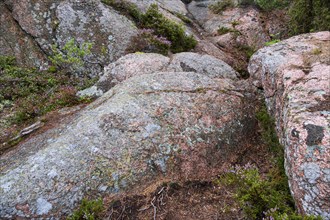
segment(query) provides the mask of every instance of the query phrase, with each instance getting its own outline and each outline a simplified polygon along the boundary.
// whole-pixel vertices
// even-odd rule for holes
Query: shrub
[[[289,11],[290,21],[290,27],[291,35],[295,35],[298,34],[311,32],[320,31],[330,30],[330,1],[324,0],[294,0],[290,7]]]
[[[138,35],[132,38],[131,43],[127,50],[128,53],[139,52],[148,52],[159,53],[165,55],[167,55],[169,51],[171,46],[171,42],[166,39],[166,38],[155,35],[153,30],[151,29],[144,29],[140,30]]]
[[[269,11],[278,8],[282,8],[288,6],[290,0],[238,0],[238,1],[234,3],[234,0],[221,0],[209,6],[209,7],[213,12],[217,14],[221,14],[222,12],[228,8],[234,7],[236,6],[240,6],[242,7],[252,5],[250,6],[255,6],[262,10],[267,11]]]
[[[86,199],[83,199],[81,204],[78,210],[75,211],[71,216],[66,219],[69,220],[92,220],[99,219],[98,216],[99,213],[102,212],[103,208],[103,203],[101,199],[96,200],[92,200],[90,201]]]
[[[185,32],[185,30],[183,26],[167,18],[161,13],[159,11],[157,4],[152,4],[145,13],[140,12],[136,5],[130,2],[119,0],[102,0],[103,3],[108,5],[128,16],[131,17],[136,24],[139,28],[144,29],[137,37],[133,37],[132,44],[128,50],[128,51],[132,52],[141,51],[146,51],[142,48],[148,48],[146,52],[150,50],[156,52],[161,51],[159,52],[163,54],[167,54],[168,48],[167,50],[168,43],[165,41],[170,41],[170,46],[169,50],[176,53],[191,50],[197,45],[197,41],[195,40],[193,36],[188,36]],[[180,14],[176,14],[183,22],[190,23],[191,21],[187,18]],[[144,30],[152,30],[152,34],[146,34]],[[137,38],[142,37],[142,40]]]
[[[277,208],[277,212],[284,213],[292,213],[293,207],[293,203],[289,193],[278,190],[272,181],[262,179],[257,168],[249,164],[248,164],[243,167],[239,166],[234,167],[229,171],[221,177],[219,181],[226,186],[230,186],[234,187],[236,192],[235,197],[239,203],[241,207],[247,216],[251,219],[261,219],[266,216],[263,213],[273,208]]]
[[[227,186],[234,187],[235,193],[234,197],[239,203],[245,214],[248,219],[260,219],[287,220],[291,219],[302,220],[320,220],[323,218],[310,216],[301,216],[296,213],[294,207],[294,203],[291,197],[287,182],[283,186],[283,180],[278,178],[278,174],[270,173],[266,178],[262,178],[257,168],[249,163],[244,166],[236,166],[224,174],[219,178],[218,183]]]
[[[217,31],[217,32],[219,35],[223,35],[231,32],[235,34],[235,35],[239,35],[241,34],[238,30],[231,28],[223,27],[219,27]]]
[[[139,23],[141,19],[142,14],[135,4],[133,4],[133,3],[121,0],[101,0],[101,2],[112,7],[113,8],[118,11],[121,12],[127,16],[131,17],[136,23]]]
[[[248,60],[249,60],[256,51],[257,50],[253,47],[246,45],[238,45],[237,48],[239,51],[243,52]]]
[[[209,8],[213,13],[217,14],[221,14],[225,9],[230,8],[235,6],[235,5],[232,0],[220,0],[222,1],[215,2],[215,3],[210,5]]]
[[[187,51],[194,48],[197,43],[193,36],[187,36],[184,29],[182,25],[178,24],[175,22],[168,19],[162,14],[160,13],[156,4],[152,4],[149,8],[146,13],[142,15],[141,22],[142,27],[148,29],[153,29],[155,34],[156,35],[165,38],[171,42],[171,48],[170,46],[171,51],[176,53],[179,52]]]
[[[302,216],[297,214],[295,210],[294,202],[291,196],[288,184],[288,179],[285,173],[284,164],[284,149],[280,144],[277,135],[276,136],[274,119],[268,114],[265,103],[255,116],[258,120],[261,131],[262,140],[272,154],[274,158],[272,158],[273,168],[265,176],[261,176],[257,167],[247,163],[245,166],[237,166],[233,167],[222,175],[218,180],[218,183],[227,186],[234,187],[235,192],[234,196],[249,219],[290,220],[288,219],[305,220],[320,220],[323,218],[311,216]]]
[[[289,0],[254,0],[255,5],[256,5],[263,10],[267,11],[271,11],[271,10],[279,8],[283,8],[289,5]]]
[[[42,115],[53,109],[65,106],[71,106],[79,103],[80,101],[75,95],[76,91],[89,85],[91,80],[71,77],[67,76],[64,72],[56,71],[56,69],[41,72],[31,68],[23,68],[17,66],[14,58],[0,56],[1,73],[0,82],[0,93],[1,101],[12,103],[13,109],[12,123],[21,123]]]
[[[79,46],[75,39],[70,39],[60,50],[57,45],[52,45],[52,49],[53,55],[49,57],[49,58],[53,64],[54,65],[60,68],[64,69],[68,69],[72,71],[76,71],[77,70],[84,65],[84,57],[91,54],[91,49],[93,45],[92,43],[85,42],[83,43]]]
[[[16,63],[15,57],[11,56],[0,56],[0,70],[2,70],[10,67],[15,65]]]

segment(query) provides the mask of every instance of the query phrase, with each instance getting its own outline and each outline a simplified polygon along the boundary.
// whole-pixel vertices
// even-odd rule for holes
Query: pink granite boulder
[[[272,46],[261,49],[250,59],[249,71],[256,86],[263,87],[268,110],[275,118],[277,131],[280,141],[285,146],[285,167],[289,180],[290,188],[299,211],[304,214],[320,215],[326,219],[330,219],[330,136],[329,132],[330,116],[330,32],[318,32],[320,33],[307,34],[296,36]]]

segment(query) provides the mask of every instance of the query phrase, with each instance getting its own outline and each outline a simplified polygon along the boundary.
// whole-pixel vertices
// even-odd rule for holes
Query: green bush
[[[60,50],[57,45],[52,45],[52,49],[53,55],[49,57],[49,58],[53,64],[54,65],[60,68],[65,69],[69,69],[73,71],[77,70],[84,65],[84,57],[91,54],[91,49],[93,45],[92,43],[86,42],[83,43],[79,46],[75,39],[70,39]]]
[[[154,30],[154,33],[158,36],[164,37],[171,42],[171,48],[170,46],[171,51],[176,53],[191,50],[196,46],[197,42],[192,35],[188,36],[186,35],[185,30],[182,25],[178,24],[175,22],[170,20],[160,13],[156,4],[152,4],[149,8],[146,13],[142,15],[141,22],[141,26],[146,29],[150,29]]]
[[[0,56],[0,69],[1,67],[0,76],[0,96],[2,100],[13,103],[13,110],[12,123],[21,123],[42,115],[51,110],[61,107],[74,105],[79,103],[81,101],[75,95],[76,91],[90,85],[90,79],[80,79],[68,76],[63,72],[57,71],[53,68],[50,70],[42,72],[32,68],[24,68],[17,66],[14,57],[8,57]]]
[[[223,35],[231,32],[238,36],[239,35],[241,34],[239,31],[233,28],[223,27],[219,27],[217,31],[217,32],[219,35]]]
[[[261,10],[268,11],[279,8],[283,8],[287,6],[288,6],[290,0],[238,0],[237,2],[233,0],[220,0],[209,6],[210,10],[217,14],[221,14],[222,12],[228,8],[230,8],[238,6],[242,7],[249,6],[255,6],[261,9]]]
[[[157,4],[152,4],[144,14],[137,8],[135,4],[126,1],[118,0],[102,0],[103,3],[108,5],[128,16],[131,17],[136,24],[143,31],[137,37],[133,37],[133,42],[128,51],[132,52],[141,51],[145,51],[140,48],[146,48],[148,45],[144,45],[148,42],[150,48],[157,48],[150,51],[159,52],[166,55],[169,50],[175,53],[181,52],[188,51],[192,49],[197,45],[197,41],[195,39],[192,35],[189,36],[187,35],[183,26],[165,17],[159,10]],[[176,14],[183,22],[190,23],[191,21],[187,18],[180,14]],[[152,36],[149,34],[144,34],[145,30],[152,30]],[[168,51],[167,44],[166,40],[170,42],[170,47]],[[142,37],[144,39],[138,39],[138,37]],[[151,49],[147,49],[146,52]]]
[[[234,7],[235,5],[232,0],[220,0],[222,1],[214,2],[216,3],[210,5],[209,8],[213,13],[217,14],[221,14],[225,9]]]
[[[69,220],[93,220],[100,219],[99,217],[98,219],[98,214],[100,214],[102,212],[103,208],[103,203],[101,199],[88,201],[90,200],[83,199],[81,204],[78,210],[75,211],[71,216],[66,219]]]
[[[279,8],[283,8],[289,5],[289,0],[254,0],[254,2],[257,6],[263,10],[268,11],[273,10]]]
[[[273,168],[265,175],[261,176],[258,169],[249,163],[244,166],[235,166],[225,173],[218,179],[218,183],[227,186],[234,187],[235,193],[235,198],[238,202],[248,218],[249,219],[264,219],[285,220],[289,220],[293,219],[298,220],[321,220],[322,218],[318,217],[298,215],[295,210],[294,202],[291,196],[288,184],[288,179],[285,173],[284,164],[284,149],[280,144],[276,135],[274,119],[267,113],[266,105],[263,105],[261,109],[257,112],[256,117],[258,120],[261,131],[262,140],[272,154],[274,158],[269,158],[273,164]]]
[[[131,45],[128,47],[126,52],[131,53],[137,52],[158,53],[165,55],[167,55],[170,50],[171,44],[171,42],[166,39],[167,38],[157,36],[152,29],[142,29],[141,31],[140,29],[138,35],[132,38],[131,41]]]
[[[296,219],[297,220],[323,220],[319,217],[298,215],[295,211],[293,201],[291,197],[287,182],[283,186],[283,180],[279,179],[278,173],[270,173],[266,178],[262,178],[257,168],[247,163],[245,166],[236,166],[224,174],[218,179],[218,183],[227,186],[234,187],[235,193],[234,197],[235,197],[246,215],[247,219],[263,219],[286,220]]]
[[[297,34],[313,32],[330,30],[330,1],[326,0],[293,0],[289,10],[290,22],[290,27],[291,35],[295,35]]]
[[[265,215],[268,210],[276,208],[277,213],[293,213],[293,203],[289,193],[278,190],[272,181],[268,180],[263,180],[260,175],[258,169],[248,164],[243,167],[237,166],[222,176],[218,181],[226,186],[230,186],[234,187],[236,192],[235,197],[239,203],[241,207],[247,216],[251,219],[262,219]]]
[[[111,7],[127,16],[131,17],[136,23],[139,23],[141,19],[142,14],[135,4],[133,4],[133,3],[121,0],[101,0],[101,2],[107,5],[111,6]]]
[[[11,56],[0,56],[0,70],[2,70],[10,67],[16,65],[16,61],[15,57]]]

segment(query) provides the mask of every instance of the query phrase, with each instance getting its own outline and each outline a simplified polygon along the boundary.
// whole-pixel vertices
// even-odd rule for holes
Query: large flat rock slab
[[[117,85],[81,112],[72,116],[70,120],[40,135],[34,137],[19,145],[17,149],[0,157],[0,218],[11,219],[16,217],[33,218],[59,218],[70,214],[84,196],[91,195],[98,197],[127,190],[164,176],[183,180],[208,178],[220,172],[232,162],[237,161],[246,150],[246,141],[254,132],[256,123],[253,119],[253,103],[246,98],[250,94],[238,90],[231,79],[214,79],[195,72],[167,72],[135,76]]]

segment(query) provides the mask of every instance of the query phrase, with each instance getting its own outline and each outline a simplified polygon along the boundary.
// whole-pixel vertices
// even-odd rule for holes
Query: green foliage
[[[330,1],[326,0],[294,0],[290,7],[289,11],[290,21],[290,30],[292,35],[319,31],[323,31],[330,30]]]
[[[244,211],[246,215],[251,219],[261,219],[266,216],[264,216],[264,212],[276,208],[277,213],[293,213],[292,200],[289,193],[283,191],[276,186],[276,182],[272,182],[271,178],[267,180],[263,180],[260,175],[258,169],[250,165],[246,165],[245,167],[236,166],[229,172],[225,174],[221,177],[219,181],[226,186],[231,186],[235,188],[236,192],[235,197]]]
[[[241,33],[237,30],[232,28],[224,27],[219,27],[217,31],[219,35],[223,35],[231,32],[237,34],[235,35],[239,35]]]
[[[240,166],[233,167],[231,170],[224,174],[219,178],[218,183],[227,186],[235,187],[234,188],[236,192],[235,197],[248,218],[249,219],[264,219],[287,220],[295,219],[306,220],[317,220],[322,218],[310,216],[301,216],[296,213],[294,209],[294,204],[289,191],[287,181],[285,185],[282,184],[283,181],[278,179],[278,174],[270,173],[266,178],[262,178],[257,168],[247,163],[244,167]]]
[[[268,11],[279,8],[283,8],[289,5],[289,0],[254,0],[254,3],[263,10]]]
[[[265,46],[270,46],[279,42],[281,41],[279,39],[275,39],[273,40],[272,40],[268,42],[265,43]]]
[[[142,14],[135,4],[133,4],[133,3],[121,0],[101,0],[101,2],[105,4],[110,6],[116,10],[121,12],[127,16],[131,17],[136,23],[139,23],[141,19]]]
[[[155,35],[153,30],[149,29],[142,29],[144,30],[140,30],[138,35],[132,38],[131,43],[131,45],[127,48],[127,52],[129,53],[140,52],[146,52],[159,53],[165,55],[167,55],[170,50],[171,44],[171,42],[166,39],[166,38]]]
[[[141,26],[146,29],[150,29],[154,30],[155,35],[159,36],[164,37],[171,42],[171,48],[170,46],[171,51],[176,53],[179,52],[187,51],[194,48],[197,43],[193,36],[187,36],[184,29],[182,25],[178,24],[175,22],[170,20],[160,13],[156,4],[152,4],[149,8],[146,13],[142,15],[141,22]]]
[[[83,66],[84,64],[84,57],[91,54],[91,49],[93,45],[92,43],[85,42],[80,46],[78,46],[78,43],[74,40],[76,39],[72,39],[67,42],[66,43],[63,48],[59,49],[57,45],[52,45],[52,49],[53,55],[49,57],[49,58],[53,64],[54,65],[60,68],[65,69],[76,70]]]
[[[184,15],[179,13],[175,13],[176,16],[181,19],[184,23],[189,24],[193,23],[192,22],[191,20]]]
[[[246,55],[247,59],[250,59],[252,55],[256,52],[256,49],[253,47],[246,45],[240,45],[236,47],[238,48],[237,49],[242,52]]]
[[[157,4],[152,4],[144,14],[137,8],[135,4],[126,1],[118,0],[102,0],[102,2],[110,6],[128,16],[131,17],[136,24],[139,28],[143,29],[139,36],[133,38],[133,42],[128,51],[131,52],[141,51],[146,52],[159,52],[166,55],[169,50],[176,53],[191,50],[197,45],[197,41],[195,40],[193,36],[188,36],[185,32],[185,30],[183,26],[167,18],[161,13],[159,11]],[[180,14],[176,14],[182,21],[188,24],[192,22],[187,18]],[[152,30],[152,37],[150,34],[146,34],[144,30]],[[165,42],[170,41],[170,46],[171,47],[167,48],[169,44]],[[147,48],[145,50],[142,48]]]
[[[235,187],[235,197],[248,218],[251,219],[264,219],[287,220],[295,219],[298,220],[316,220],[321,218],[310,216],[301,216],[296,213],[294,207],[294,203],[290,193],[287,176],[286,177],[284,166],[284,150],[278,141],[278,139],[274,128],[275,126],[274,120],[268,115],[265,104],[256,115],[260,125],[262,138],[266,145],[269,146],[269,150],[274,156],[274,166],[266,176],[262,177],[255,166],[248,164],[244,166],[236,166],[224,174],[219,178],[218,183],[227,186]]]
[[[68,77],[64,73],[60,72],[54,73],[55,69],[41,72],[34,69],[23,68],[16,66],[15,61],[12,57],[6,57],[0,56],[1,69],[0,74],[0,96],[3,101],[12,103],[13,109],[12,123],[20,123],[31,120],[46,113],[51,110],[62,107],[75,105],[81,102],[75,95],[77,90],[86,86],[91,81],[87,79],[83,80]]]
[[[289,5],[290,0],[240,0],[236,1],[232,0],[220,0],[209,6],[209,7],[213,12],[217,14],[221,14],[222,12],[228,8],[230,8],[238,6],[242,7],[251,5],[260,8],[261,10],[268,11],[279,8],[283,8]]]
[[[218,1],[213,4],[210,5],[209,8],[213,13],[217,14],[221,14],[225,9],[234,7],[235,5],[232,0],[220,0],[222,1]]]
[[[277,167],[280,167],[284,169],[282,161],[284,162],[282,158],[284,157],[284,152],[283,148],[280,144],[275,130],[275,122],[273,118],[269,115],[267,111],[267,108],[264,104],[261,109],[256,113],[256,117],[262,130],[262,138],[265,143],[269,148],[270,152],[272,152],[275,156],[277,160],[281,160],[279,166]]]
[[[17,64],[16,63],[15,57],[11,56],[0,56],[0,70],[8,68]]]
[[[81,204],[78,210],[75,211],[71,216],[66,219],[69,220],[93,220],[100,219],[98,216],[98,214],[102,212],[103,208],[103,203],[101,199],[88,201],[90,200],[83,199]]]

